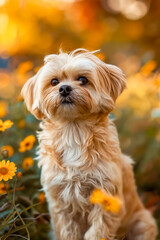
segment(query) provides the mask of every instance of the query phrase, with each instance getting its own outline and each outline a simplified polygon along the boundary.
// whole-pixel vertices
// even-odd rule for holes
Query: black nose
[[[59,89],[59,91],[61,95],[61,96],[65,97],[69,95],[72,90],[71,86],[67,85],[62,85]]]

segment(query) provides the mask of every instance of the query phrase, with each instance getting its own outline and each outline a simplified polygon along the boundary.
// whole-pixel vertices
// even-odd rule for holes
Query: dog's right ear
[[[36,81],[39,74],[38,72],[37,74],[28,80],[23,87],[21,91],[21,94],[24,99],[25,102],[28,110],[38,119],[42,119],[43,115],[43,114],[40,109],[39,107],[38,98],[38,93],[36,93],[36,90],[38,89],[35,89]]]

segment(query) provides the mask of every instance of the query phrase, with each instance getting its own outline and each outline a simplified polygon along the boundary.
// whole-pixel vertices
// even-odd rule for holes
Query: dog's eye
[[[86,77],[82,76],[80,76],[77,80],[81,82],[80,85],[84,85],[88,83],[88,79]]]
[[[52,86],[56,86],[59,82],[59,80],[55,78],[51,80],[51,84]]]

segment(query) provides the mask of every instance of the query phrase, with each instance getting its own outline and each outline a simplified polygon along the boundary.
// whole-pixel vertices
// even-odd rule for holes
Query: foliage
[[[15,163],[17,168],[17,175],[10,180],[6,182],[2,182],[0,186],[0,203],[0,236],[3,236],[1,240],[8,239],[12,236],[12,239],[21,238],[26,236],[28,240],[29,239],[47,239],[47,233],[49,230],[49,218],[48,211],[43,192],[42,193],[39,177],[39,169],[37,169],[36,164],[31,163],[32,158],[30,156],[35,156],[34,152],[37,145],[37,142],[33,148],[22,152],[19,151],[19,147],[23,139],[31,133],[35,133],[35,129],[37,129],[38,121],[34,119],[34,117],[28,114],[25,110],[22,102],[16,102],[18,103],[8,104],[8,111],[9,113],[6,119],[10,118],[15,123],[12,127],[4,132],[0,132],[1,144],[1,159],[10,159],[10,161]],[[19,127],[19,119],[23,119],[21,118],[25,119],[25,129],[20,125]],[[20,115],[12,114],[19,111],[21,111]],[[13,153],[12,147],[14,150],[14,154],[10,155]],[[6,143],[10,144],[5,147]],[[32,136],[31,141],[34,139]]]
[[[159,0],[150,1],[146,0],[142,1],[132,0],[121,1],[103,0],[84,0],[80,1],[68,0],[0,0],[0,128],[0,140],[1,154],[0,161],[4,159],[15,163],[17,170],[17,175],[5,183],[0,182],[0,235],[3,239],[16,239],[26,237],[33,239],[49,239],[49,225],[50,221],[44,195],[42,191],[39,177],[40,171],[34,161],[37,142],[33,137],[29,138],[29,145],[25,148],[26,137],[35,136],[39,123],[33,116],[26,111],[20,94],[20,89],[27,79],[34,75],[42,64],[44,55],[55,52],[61,47],[65,50],[71,50],[79,47],[83,47],[93,50],[101,48],[101,52],[98,57],[121,68],[127,76],[128,87],[117,101],[117,107],[111,115],[115,120],[119,133],[122,150],[134,158],[135,162],[134,168],[136,180],[140,194],[146,207],[153,213],[160,228],[160,184],[159,180],[160,172],[160,131],[159,127],[160,121],[160,77],[158,66],[160,60],[159,37],[159,10],[160,4]],[[136,2],[143,2],[135,12]],[[13,126],[8,125],[4,124],[8,120],[12,120]],[[7,233],[13,235],[7,237]]]

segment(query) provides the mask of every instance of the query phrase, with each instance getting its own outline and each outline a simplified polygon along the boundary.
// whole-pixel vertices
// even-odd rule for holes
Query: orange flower
[[[32,157],[28,157],[23,160],[22,167],[24,170],[28,170],[29,168],[33,166],[34,162],[34,161]]]
[[[90,197],[90,202],[93,204],[99,204],[103,206],[106,211],[109,211],[114,213],[118,213],[120,211],[122,204],[121,200],[117,197],[111,196],[113,195],[106,194],[99,189],[95,189],[92,193]]]
[[[1,152],[4,157],[12,157],[14,153],[14,150],[12,146],[8,145],[4,146],[1,147]]]
[[[17,125],[18,125],[19,128],[24,128],[25,126],[25,121],[22,119],[23,120],[19,120]]]
[[[14,163],[9,161],[9,159],[6,163],[5,160],[2,160],[0,163],[0,181],[5,180],[3,181],[8,181],[8,180],[13,178],[13,176],[14,176],[17,169],[18,168],[16,168]]]
[[[20,144],[19,152],[24,152],[28,150],[32,149],[33,146],[36,140],[35,136],[34,135],[30,135],[26,137]]]
[[[9,185],[7,184],[3,185],[5,184],[2,182],[0,184],[0,195],[5,194],[7,189],[9,188]]]
[[[1,119],[0,122],[0,131],[4,132],[6,129],[10,128],[13,124],[13,122],[9,120],[6,120],[4,123]]]
[[[157,64],[155,60],[151,60],[149,61],[141,68],[141,72],[145,75],[148,75],[156,68]]]
[[[22,173],[20,172],[17,173],[17,178],[20,179],[22,175]]]
[[[6,115],[6,111],[4,107],[0,105],[0,116],[1,118],[5,116]]]
[[[4,124],[2,120],[0,120],[0,131],[4,132],[5,130]]]
[[[38,198],[41,203],[44,203],[45,201],[45,196],[44,192],[40,192],[42,193],[39,193]]]
[[[1,101],[0,104],[0,118],[1,118],[5,116],[7,112],[6,107],[7,104],[6,103]]]

